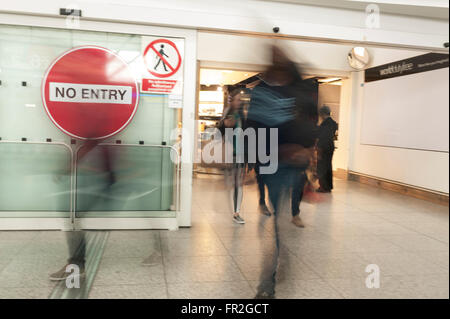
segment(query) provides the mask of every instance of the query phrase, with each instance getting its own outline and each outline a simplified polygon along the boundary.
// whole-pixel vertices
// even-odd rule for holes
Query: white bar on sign
[[[50,101],[61,102],[90,103],[99,103],[122,104],[132,104],[132,86],[100,85],[67,83],[49,82],[49,95]]]

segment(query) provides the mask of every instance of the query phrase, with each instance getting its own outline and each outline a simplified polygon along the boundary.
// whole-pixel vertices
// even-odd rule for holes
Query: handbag
[[[306,148],[300,145],[296,144],[287,143],[279,146],[278,151],[278,155],[280,163],[286,164],[292,166],[305,168],[306,169],[312,161],[314,154],[314,147]]]

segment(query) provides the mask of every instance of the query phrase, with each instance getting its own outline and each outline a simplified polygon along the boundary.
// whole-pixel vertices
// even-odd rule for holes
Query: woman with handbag
[[[229,142],[232,143],[233,158],[233,162],[229,169],[225,169],[225,175],[228,180],[231,180],[232,187],[233,207],[233,221],[238,224],[245,224],[244,220],[240,215],[240,210],[243,197],[243,187],[245,168],[245,163],[237,159],[243,158],[244,145],[237,145],[243,138],[236,138],[236,135],[241,133],[235,130],[233,136],[233,141],[225,141],[225,143]],[[239,90],[234,90],[229,94],[230,106],[224,113],[224,118],[220,121],[218,129],[224,132],[226,128],[233,129],[242,128],[244,118],[242,110],[241,91]],[[226,138],[227,134],[223,134],[224,138]],[[225,147],[225,151],[229,148]],[[226,155],[224,158],[228,158]]]

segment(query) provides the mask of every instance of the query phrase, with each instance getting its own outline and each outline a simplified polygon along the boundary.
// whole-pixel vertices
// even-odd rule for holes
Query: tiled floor
[[[336,180],[334,193],[324,195],[320,203],[302,203],[300,213],[307,227],[301,230],[290,223],[289,206],[279,215],[280,252],[276,291],[277,298],[449,298],[449,208],[352,182]],[[263,216],[257,213],[256,184],[245,186],[242,210],[246,225],[236,225],[231,220],[230,198],[220,177],[199,175],[194,181],[192,228],[175,231],[110,231],[100,260],[88,298],[253,298],[258,285],[263,262],[272,257],[274,244],[273,217]],[[56,286],[48,280],[48,274],[64,265],[67,254],[65,233],[53,231],[26,231],[22,232],[0,232],[0,298],[49,298]],[[380,288],[366,288],[367,275],[366,266],[376,264],[380,271]],[[153,254],[158,262],[153,266],[142,266],[141,261]]]

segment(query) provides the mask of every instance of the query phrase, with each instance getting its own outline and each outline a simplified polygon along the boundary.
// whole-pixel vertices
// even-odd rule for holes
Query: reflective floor
[[[199,175],[194,181],[192,228],[173,231],[87,231],[86,272],[80,289],[66,287],[65,282],[57,283],[50,281],[48,275],[65,265],[68,253],[65,233],[58,231],[0,231],[0,298],[253,298],[256,293],[263,260],[273,253],[274,234],[273,225],[274,217],[266,217],[257,212],[256,184],[250,184],[245,187],[242,214],[247,224],[239,225],[232,223],[230,199],[220,176]],[[306,226],[301,230],[290,223],[289,209],[278,217],[281,250],[277,275],[276,298],[449,298],[449,207],[431,203],[353,182],[336,179],[334,192],[324,196],[320,203],[301,203],[301,216]],[[380,288],[367,288],[367,277],[376,274],[365,272],[369,264],[368,270],[379,269]],[[141,263],[150,258],[152,265],[145,266]]]

